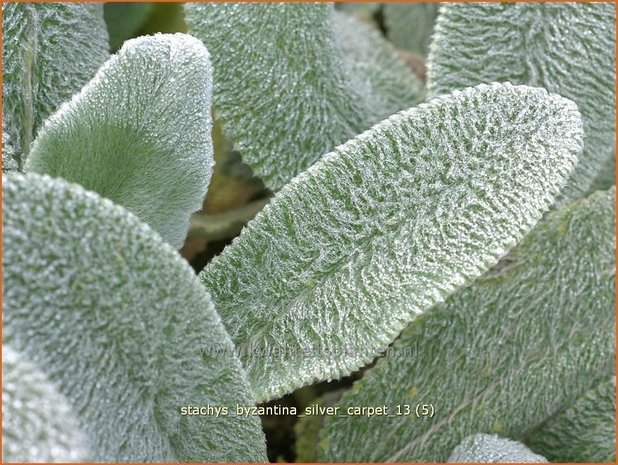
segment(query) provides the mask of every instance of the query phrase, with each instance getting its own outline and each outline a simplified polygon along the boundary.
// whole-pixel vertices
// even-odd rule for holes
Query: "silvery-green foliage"
[[[427,55],[432,37],[440,3],[434,3],[416,2],[414,3],[385,3],[383,7],[383,15],[388,37],[397,47],[416,53],[423,55]]]
[[[615,147],[609,154],[603,164],[600,170],[591,187],[591,191],[600,190],[606,190],[615,185],[616,183],[616,160]]]
[[[238,238],[205,268],[200,277],[211,293],[224,323],[240,351],[255,396],[260,401],[276,397],[314,381],[337,378],[365,365],[390,343],[410,321],[489,268],[531,228],[549,206],[566,181],[581,148],[582,128],[578,111],[572,102],[539,89],[498,84],[467,89],[395,115],[337,148],[292,181],[249,223]]]
[[[559,199],[559,204],[585,195],[614,144],[615,138],[616,17],[614,3],[535,3],[519,2],[515,3],[454,3],[444,4],[437,22],[435,35],[430,56],[428,84],[431,94],[438,95],[483,82],[509,82],[541,87],[574,101],[581,112],[585,131],[584,151],[569,183]]]
[[[25,170],[62,178],[77,183],[126,208],[154,229],[171,245],[181,248],[186,235],[191,213],[200,209],[209,181],[213,163],[210,106],[212,78],[208,51],[200,41],[186,34],[156,34],[127,41],[119,52],[108,60],[91,82],[47,120],[33,145]]]
[[[264,181],[269,188],[277,190],[336,146],[371,126],[379,115],[387,115],[391,108],[378,109],[370,106],[384,99],[362,94],[372,88],[384,93],[388,88],[378,84],[376,70],[373,64],[370,68],[372,75],[365,77],[360,76],[361,67],[349,69],[337,40],[333,5],[324,3],[188,3],[185,8],[189,31],[205,43],[212,55],[214,66],[214,105],[227,135],[241,152],[244,160]],[[418,86],[411,76],[409,95],[413,96]],[[405,101],[397,109],[409,107],[415,101]],[[401,81],[392,87],[401,93]],[[372,84],[358,86],[364,80]],[[377,38],[365,39],[375,44]],[[390,104],[399,94],[386,101]],[[387,57],[384,64],[394,61]],[[397,74],[397,68],[387,73]]]
[[[13,164],[21,168],[38,129],[48,115],[93,77],[97,69],[108,57],[108,36],[104,20],[102,3],[43,3],[19,2],[2,4],[2,63],[3,132],[8,132],[11,143],[10,149],[13,154]],[[15,167],[3,164],[3,171],[12,171]],[[3,155],[6,148],[3,143]]]
[[[479,434],[465,438],[453,451],[448,460],[449,463],[544,463],[548,461],[545,458],[534,453],[524,445],[516,441],[500,437],[497,435]]]
[[[435,413],[432,418],[419,419],[414,416],[359,418],[328,418],[322,435],[324,448],[321,459],[328,461],[399,461],[438,462],[446,460],[450,451],[465,437],[479,432],[494,433],[522,441],[530,431],[551,416],[574,404],[577,399],[614,370],[615,356],[615,187],[555,211],[545,217],[500,264],[469,287],[462,289],[406,329],[392,347],[392,354],[378,361],[345,395],[339,405],[342,409],[358,405],[385,405],[395,414],[397,405],[434,404]],[[415,294],[406,293],[410,300]]]
[[[37,365],[68,400],[91,446],[92,459],[96,461],[253,461],[266,460],[264,438],[257,418],[197,416],[182,416],[179,407],[184,405],[219,406],[251,405],[253,401],[242,369],[208,294],[186,262],[153,231],[128,211],[97,195],[65,181],[30,173],[4,175],[3,180],[3,283],[3,333],[4,341]]]
[[[6,173],[19,170],[18,159],[16,155],[15,150],[11,142],[11,138],[10,133],[4,130],[6,126],[6,122],[7,121],[3,120],[2,143],[2,171]]]
[[[2,455],[3,463],[10,462],[86,462],[89,458],[87,442],[67,401],[39,369],[8,346],[2,345]]]
[[[425,98],[425,89],[417,77],[399,57],[396,50],[381,34],[375,27],[357,19],[349,14],[335,11],[333,21],[335,39],[343,55],[344,62],[349,71],[351,84],[361,95],[365,96],[369,110],[374,113],[371,119],[377,122],[403,109],[409,108],[417,104]]]
[[[538,429],[529,434],[529,439],[525,441],[533,450],[544,455],[552,462],[615,462],[616,456],[616,379],[613,377],[600,383],[580,397],[575,403],[564,411],[549,419]]]

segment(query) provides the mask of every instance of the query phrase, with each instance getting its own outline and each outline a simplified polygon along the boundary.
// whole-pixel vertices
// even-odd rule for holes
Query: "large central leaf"
[[[574,103],[539,89],[506,85],[481,86],[449,95],[391,117],[335,150],[288,184],[228,248],[203,271],[201,278],[212,294],[227,329],[238,346],[256,397],[261,400],[279,396],[313,381],[341,377],[371,361],[411,320],[449,295],[454,289],[478,277],[508,251],[538,220],[564,184],[581,149],[581,122]]]
[[[89,440],[93,461],[265,461],[264,439],[257,418],[234,415],[235,404],[249,405],[253,403],[239,361],[207,293],[188,265],[147,226],[125,210],[76,185],[34,174],[3,176],[3,336],[5,341],[38,366],[68,400]],[[230,415],[183,415],[181,408],[188,405],[229,407]]]

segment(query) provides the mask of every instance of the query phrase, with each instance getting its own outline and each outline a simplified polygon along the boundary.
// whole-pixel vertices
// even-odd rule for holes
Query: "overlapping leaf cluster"
[[[323,435],[322,460],[384,461],[446,461],[455,446],[466,437],[482,431],[540,445],[552,440],[550,425],[537,429],[545,420],[554,417],[565,433],[573,430],[579,423],[557,418],[589,390],[607,379],[615,363],[615,187],[553,212],[546,217],[510,254],[506,262],[452,297],[406,329],[394,345],[394,356],[381,359],[342,399],[340,406],[386,404],[394,412],[399,404],[434,404],[437,414],[431,419],[420,420],[413,416],[374,418],[370,422],[359,418],[329,418]],[[606,459],[606,450],[615,439],[607,427],[600,427],[597,439],[604,447],[596,449],[594,461]],[[601,424],[605,415],[613,415],[613,406],[598,401],[589,415]],[[554,453],[560,448],[568,451],[570,440],[568,434],[555,434]],[[408,356],[415,353],[405,348],[418,346],[418,356]],[[568,456],[553,456],[559,461],[567,461]]]
[[[616,3],[548,3],[538,4],[522,2],[518,3],[453,3],[444,5],[438,18],[429,61],[429,88],[432,94],[437,95],[483,82],[510,82],[544,88],[576,102],[582,114],[586,135],[584,151],[569,184],[559,199],[560,204],[584,196],[606,160],[611,156],[615,157],[612,149],[615,143],[616,19]]]
[[[180,413],[183,405],[253,405],[246,378],[208,294],[190,268],[166,242],[179,248],[185,237],[191,212],[200,208],[212,167],[210,100],[212,76],[208,52],[200,41],[186,34],[158,35],[130,40],[100,67],[107,55],[107,37],[101,4],[3,4],[4,54],[4,83],[3,144],[11,144],[3,153],[14,156],[10,171],[27,170],[27,174],[11,173],[3,176],[3,340],[8,346],[4,360],[3,409],[11,418],[3,420],[4,458],[11,461],[239,461],[266,460],[264,438],[257,418],[190,416]]]
[[[472,88],[395,115],[338,148],[286,186],[230,247],[201,273],[202,280],[212,294],[224,323],[241,352],[257,399],[268,400],[315,381],[341,377],[371,361],[413,319],[488,269],[533,226],[564,184],[581,148],[581,129],[575,104],[537,89],[507,85]]]
[[[337,16],[331,3],[269,3],[187,3],[186,14],[189,31],[204,42],[213,56],[215,78],[214,91],[214,105],[228,135],[242,153],[244,160],[265,182],[268,187],[277,190],[336,146],[366,129],[384,117],[418,103],[424,95],[420,82],[393,55],[393,49],[376,33],[362,31],[367,26],[347,24],[354,20]]]
[[[379,359],[350,389],[323,397],[323,402],[339,406],[387,405],[391,417],[304,419],[296,429],[304,458],[332,461],[598,461],[615,459],[615,178],[609,175],[615,168],[615,4],[448,4],[368,5],[362,11],[384,30],[327,4],[189,3],[184,10],[189,34],[160,34],[130,39],[152,7],[145,3],[132,17],[112,17],[126,7],[106,9],[106,25],[101,4],[10,3],[3,5],[3,358],[3,459],[11,461],[265,461],[265,440],[257,417],[183,415],[181,406],[236,406],[271,400],[314,382],[341,378],[375,360],[389,345],[394,354]],[[213,165],[211,110],[240,156],[275,194],[271,202],[198,277],[177,252],[185,240],[191,214],[202,207]],[[429,59],[428,91],[405,63],[398,47]],[[398,405],[432,404],[435,416],[396,415]]]

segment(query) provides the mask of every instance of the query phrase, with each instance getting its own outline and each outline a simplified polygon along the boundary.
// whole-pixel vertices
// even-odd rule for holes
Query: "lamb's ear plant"
[[[286,401],[336,407],[343,415],[303,418],[296,427],[298,461],[599,461],[615,459],[615,186],[609,171],[615,169],[615,5],[600,4],[443,4],[434,34],[430,34],[437,5],[364,5],[366,23],[325,3],[195,3],[184,7],[188,32],[131,38],[149,6],[124,24],[108,15],[115,53],[111,58],[102,4],[12,3],[3,4],[3,173],[3,331],[3,460],[249,462],[268,460],[264,430],[257,415],[236,415],[236,405],[247,407],[294,392]],[[217,257],[187,263],[180,254],[192,213],[204,206],[213,160],[211,110],[226,141],[271,191],[225,215],[261,211]],[[399,57],[397,47],[431,55],[428,90]],[[391,416],[346,416],[347,408],[385,405]],[[239,231],[222,228],[215,239],[230,241]],[[192,221],[208,231],[208,211]],[[173,17],[174,30],[186,31],[180,17]],[[434,414],[416,418],[420,404]],[[324,382],[352,375],[335,386]]]
[[[453,451],[448,461],[452,463],[539,463],[548,462],[545,458],[534,453],[524,445],[518,442],[503,438],[496,435],[478,434],[465,438]]]
[[[303,4],[280,3],[187,3],[186,18],[190,33],[201,39],[209,49],[214,63],[214,107],[227,135],[241,152],[244,160],[270,189],[277,190],[339,144],[367,129],[374,123],[398,110],[410,107],[421,100],[424,94],[421,84],[410,72],[393,85],[393,74],[401,75],[401,64],[383,71],[384,77],[379,79],[380,64],[392,63],[396,57],[389,56],[391,49],[388,45],[377,44],[379,38],[367,37],[368,45],[376,48],[367,55],[369,76],[362,76],[360,67],[350,68],[337,39],[346,37],[337,32],[334,5],[325,3]],[[396,92],[395,97],[402,97],[402,84],[409,84],[397,108],[393,108],[393,98],[384,98],[390,87]],[[250,32],[250,41],[242,31]],[[378,97],[372,96],[368,92],[378,92]],[[378,55],[382,53],[388,54],[383,59]],[[379,108],[375,104],[387,104]]]
[[[408,51],[423,55],[427,55],[433,34],[434,30],[434,25],[437,17],[440,4],[436,2],[429,3],[421,2],[412,2],[408,3],[385,3],[383,7],[383,13],[384,21],[388,36],[395,46]]]
[[[3,340],[38,366],[68,400],[89,442],[91,456],[94,461],[258,461],[266,459],[263,434],[256,417],[182,415],[181,406],[226,406],[231,410],[238,404],[249,405],[253,403],[243,371],[208,294],[186,262],[151,229],[126,210],[74,184],[36,174],[3,176],[3,282],[12,284],[3,289]]]
[[[3,34],[2,61],[2,93],[3,153],[2,164],[3,172],[21,170],[26,159],[37,131],[47,117],[91,79],[99,67],[108,57],[108,33],[103,19],[103,3],[44,3],[14,2],[2,4],[2,30]],[[8,138],[3,137],[6,131]]]
[[[25,169],[75,182],[125,207],[153,228],[171,245],[181,248],[187,233],[190,214],[200,209],[209,182],[213,161],[212,153],[210,103],[212,80],[208,52],[200,41],[186,34],[161,35],[128,40],[119,52],[109,59],[85,87],[46,121],[33,144]]]
[[[616,462],[616,378],[612,377],[602,381],[585,393],[572,405],[558,414],[550,418],[539,428],[531,432],[526,442],[535,451],[543,455],[553,462]]]
[[[585,131],[584,152],[558,203],[565,204],[586,194],[615,144],[616,108],[615,90],[616,74],[616,3],[518,3],[444,3],[441,9],[429,58],[429,74],[428,87],[432,95],[440,95],[456,89],[488,82],[509,82],[541,87],[574,101],[581,112]]]
[[[68,401],[36,366],[8,346],[2,345],[2,412],[3,416],[2,431],[3,440],[2,454],[3,462],[84,462],[90,460],[86,438]]]
[[[425,97],[425,91],[417,78],[400,58],[397,51],[390,42],[385,40],[376,27],[362,21],[347,13],[335,11],[332,17],[335,40],[341,52],[353,86],[364,98],[369,111],[374,113],[370,121],[379,121],[393,114],[402,109],[413,106]]]
[[[209,296],[186,263],[165,242],[180,247],[186,232],[189,214],[200,206],[211,172],[210,109],[211,74],[208,52],[202,43],[186,34],[152,36],[129,41],[95,73],[87,73],[91,81],[43,123],[31,128],[32,121],[41,121],[52,108],[31,103],[30,91],[43,91],[56,70],[51,66],[45,73],[32,71],[14,79],[9,65],[3,90],[14,105],[5,107],[3,125],[16,131],[3,131],[3,142],[12,142],[15,133],[30,144],[26,170],[53,175],[63,180],[33,173],[10,175],[3,179],[3,283],[3,340],[36,365],[65,399],[87,441],[89,459],[104,461],[265,461],[264,437],[256,417],[182,415],[181,406],[218,406],[253,405],[246,378]],[[50,57],[83,60],[83,72],[89,71],[89,54],[97,50],[97,41],[81,52],[64,43],[70,39],[82,46],[98,30],[90,23],[103,24],[102,9],[83,5],[4,5],[5,56],[13,63],[46,62]],[[66,98],[79,89],[68,65],[70,92],[61,85],[42,94],[41,101]],[[15,437],[16,450],[28,450],[28,443]],[[26,89],[11,90],[11,84],[27,81]],[[37,127],[37,137],[33,142],[20,134],[32,135]],[[133,210],[140,219],[112,201]],[[71,29],[70,38],[57,32]],[[53,457],[53,449],[39,455]],[[33,28],[24,36],[21,27]],[[54,402],[53,396],[41,402]]]
[[[432,418],[419,419],[413,414],[393,418],[375,417],[368,421],[358,418],[328,417],[322,436],[322,461],[445,461],[453,448],[467,436],[482,432],[493,433],[525,442],[543,422],[577,403],[579,397],[607,378],[615,363],[615,187],[550,213],[500,264],[470,287],[460,290],[426,317],[420,318],[404,331],[394,345],[392,356],[381,359],[343,397],[339,405],[342,409],[357,405],[386,405],[395,414],[398,405],[434,404],[436,415]],[[560,422],[564,432],[554,438],[568,450],[569,433],[576,434],[577,422]],[[607,456],[602,448],[592,461],[601,461]]]
[[[616,183],[616,161],[615,146],[609,154],[598,173],[591,187],[590,191],[593,192],[597,190],[606,190],[615,185]]]
[[[257,400],[268,400],[310,383],[344,376],[370,362],[411,321],[463,285],[482,274],[523,237],[547,209],[567,179],[581,149],[581,122],[574,103],[538,89],[505,85],[471,87],[392,116],[326,156],[286,186],[225,251],[207,266],[201,275],[234,342],[238,346]]]

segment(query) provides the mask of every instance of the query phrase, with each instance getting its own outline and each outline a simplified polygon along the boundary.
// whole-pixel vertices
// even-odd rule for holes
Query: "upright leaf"
[[[404,331],[392,348],[392,356],[381,359],[344,396],[339,405],[343,412],[351,405],[386,405],[394,417],[373,417],[370,422],[361,417],[328,418],[323,433],[323,461],[445,461],[452,449],[467,436],[480,432],[495,433],[520,441],[549,417],[561,411],[612,371],[615,361],[615,192],[612,188],[549,214],[501,264],[469,287],[461,290]],[[417,418],[414,412],[417,404],[433,404],[434,417]],[[396,416],[398,405],[411,405],[412,415]],[[414,294],[406,292],[407,299],[414,299]]]
[[[34,144],[25,170],[62,178],[77,183],[125,207],[153,228],[171,245],[180,249],[187,233],[191,213],[200,209],[209,182],[213,161],[212,153],[210,103],[212,78],[208,51],[197,39],[185,34],[163,35],[159,34],[127,41],[120,51],[109,60],[86,87],[47,121]]]
[[[103,19],[103,3],[58,3],[16,2],[2,4],[2,83],[3,131],[7,131],[14,162],[21,169],[37,131],[47,116],[92,78],[99,67],[108,57],[108,33]],[[8,171],[3,162],[4,171]]]
[[[264,439],[257,418],[234,416],[235,404],[250,405],[252,401],[242,369],[208,295],[188,265],[147,226],[122,208],[78,186],[44,176],[30,174],[4,176],[3,181],[3,340],[38,365],[68,400],[92,447],[92,459],[96,461],[265,461]],[[182,406],[227,406],[231,411],[229,416],[183,415]]]
[[[537,463],[548,462],[545,458],[535,454],[522,444],[518,442],[503,438],[496,435],[478,434],[464,439],[461,444],[456,447],[449,458],[448,462],[455,463]]]
[[[548,95],[544,90],[506,85],[480,86],[447,96],[397,114],[336,149],[286,186],[221,255],[202,271],[202,280],[213,296],[226,327],[240,350],[255,396],[260,400],[274,398],[313,381],[341,377],[371,361],[411,320],[489,268],[535,224],[565,182],[581,148],[581,123],[575,104],[560,97]]]
[[[343,55],[344,62],[349,70],[353,85],[365,99],[370,110],[374,112],[372,120],[379,121],[403,109],[409,108],[417,104],[425,98],[425,90],[420,81],[399,57],[396,50],[380,33],[376,28],[343,12],[334,12],[334,25],[335,39]]]
[[[551,418],[538,429],[530,433],[526,442],[533,450],[546,456],[552,462],[615,462],[616,458],[616,378],[612,377],[596,386],[584,394],[571,406],[564,411]]]
[[[415,3],[385,3],[383,7],[383,13],[384,21],[389,39],[399,48],[423,55],[427,55],[432,37],[436,20],[438,15],[439,3],[413,2]]]
[[[87,441],[65,397],[60,394],[55,387],[38,368],[7,346],[2,345],[2,457],[3,463],[12,462],[86,462],[89,458]]]
[[[360,69],[348,69],[338,42],[332,3],[187,3],[186,16],[189,31],[204,42],[212,54],[215,72],[214,89],[214,105],[227,135],[242,154],[245,162],[264,180],[267,187],[277,190],[337,145],[376,123],[376,115],[387,115],[389,110],[371,108],[377,101],[370,95],[363,95],[376,85],[358,87]],[[409,106],[411,102],[401,102],[400,110]]]
[[[430,58],[428,87],[435,96],[457,89],[483,83],[508,81],[513,83],[541,87],[574,101],[581,112],[585,131],[584,151],[569,183],[559,199],[560,204],[585,195],[614,144],[615,138],[616,20],[614,3],[521,3],[458,3],[444,4],[438,20]]]

